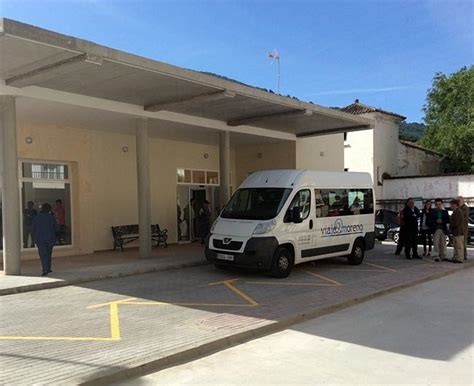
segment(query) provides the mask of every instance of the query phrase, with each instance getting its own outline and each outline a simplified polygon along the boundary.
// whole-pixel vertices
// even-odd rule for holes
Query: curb
[[[106,373],[84,381],[79,383],[81,385],[92,386],[109,384],[145,375],[192,361],[240,344],[259,338],[282,331],[293,325],[329,314],[373,299],[427,282],[451,275],[465,269],[473,269],[474,265],[470,264],[454,268],[449,271],[437,273],[411,282],[393,286],[361,297],[352,299],[336,304],[320,308],[310,310],[293,315],[267,325],[252,330],[239,333],[207,343],[158,359],[152,359],[140,363],[132,364],[130,368],[121,370],[110,370]]]
[[[173,264],[161,267],[152,267],[144,269],[138,269],[127,272],[119,272],[90,277],[85,277],[67,280],[61,280],[50,282],[41,283],[22,286],[2,289],[0,289],[0,296],[3,296],[22,293],[30,292],[63,287],[80,284],[87,283],[109,279],[120,278],[145,274],[192,267],[200,266],[210,264],[205,260],[201,261],[196,261],[187,263]]]

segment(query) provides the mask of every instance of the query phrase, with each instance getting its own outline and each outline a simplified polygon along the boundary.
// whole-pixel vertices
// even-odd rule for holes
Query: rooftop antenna
[[[275,49],[267,55],[272,60],[276,61],[277,65],[277,93],[280,94],[280,55],[276,49]]]

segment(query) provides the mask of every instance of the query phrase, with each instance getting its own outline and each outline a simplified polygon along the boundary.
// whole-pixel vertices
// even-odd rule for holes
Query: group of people
[[[400,255],[404,247],[405,250],[405,257],[408,259],[423,259],[418,254],[418,238],[421,234],[423,245],[423,256],[431,256],[433,246],[435,255],[434,257],[435,262],[444,261],[450,261],[454,263],[463,263],[467,258],[467,247],[468,229],[469,209],[465,202],[463,197],[460,196],[450,201],[450,209],[454,212],[450,215],[443,205],[443,200],[439,198],[435,200],[435,207],[432,209],[432,201],[428,200],[424,203],[424,207],[421,211],[416,207],[413,198],[407,198],[404,208],[399,211],[398,216],[398,220],[400,227],[399,240],[395,254]],[[454,251],[453,255],[450,260],[447,256],[447,248],[446,237],[450,233],[452,234]]]
[[[26,208],[23,209],[23,248],[35,248],[35,239],[34,235],[32,231],[33,227],[33,222],[35,218],[38,214],[38,210],[36,209],[33,201],[28,201]],[[61,199],[57,199],[55,208],[50,209],[50,211],[54,216],[56,220],[57,225],[56,230],[56,244],[64,244],[66,241],[66,211]]]
[[[193,241],[199,237],[203,245],[210,231],[212,217],[211,214],[210,202],[206,200],[203,202],[201,207],[196,211],[196,201],[192,197],[189,203],[182,211],[178,200],[177,210],[178,230],[178,239],[186,239],[188,235],[188,232],[191,232],[191,240]]]

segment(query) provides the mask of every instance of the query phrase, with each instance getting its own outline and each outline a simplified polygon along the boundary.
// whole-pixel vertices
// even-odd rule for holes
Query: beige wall
[[[296,168],[301,169],[323,170],[332,171],[344,171],[344,143],[343,134],[334,134],[332,135],[328,135],[305,138],[299,138],[296,143]]]
[[[56,126],[46,126],[22,125],[18,130],[18,147],[19,157],[23,159],[61,161],[71,162],[73,170],[73,198],[75,246],[74,253],[87,253],[97,250],[110,249],[113,245],[110,226],[138,222],[136,179],[136,166],[135,137],[131,135]],[[170,242],[176,241],[176,171],[177,167],[218,170],[219,166],[217,146],[205,145],[152,138],[150,142],[152,214],[152,222],[157,222],[164,228],[169,228]],[[23,139],[28,136],[33,137],[33,143],[29,146]],[[128,147],[128,152],[122,152],[123,145]],[[206,152],[209,156],[204,158]]]
[[[295,142],[289,141],[256,145],[242,145],[235,147],[236,187],[238,187],[250,173],[260,170],[279,169],[294,169],[296,166],[296,146]]]
[[[32,160],[70,162],[73,187],[72,194],[74,247],[63,253],[85,253],[112,248],[113,244],[110,226],[138,222],[135,139],[133,135],[53,125],[49,126],[26,124],[21,124],[18,129],[18,150],[19,158]],[[219,150],[217,146],[169,140],[158,138],[150,138],[151,194],[152,221],[169,230],[170,242],[176,242],[176,169],[180,167],[194,169],[219,170]],[[301,167],[316,169],[339,170],[343,165],[338,152],[342,151],[342,135],[311,138],[297,143],[289,141],[257,145],[241,145],[232,148],[231,155],[232,186],[234,190],[253,171],[268,169],[294,169],[297,165],[297,146],[300,151],[298,162]],[[25,141],[26,136],[33,137],[33,143],[28,145]],[[122,150],[124,146],[128,147],[127,153]],[[324,156],[319,155],[321,151],[325,152]],[[61,254],[59,249],[54,253]]]

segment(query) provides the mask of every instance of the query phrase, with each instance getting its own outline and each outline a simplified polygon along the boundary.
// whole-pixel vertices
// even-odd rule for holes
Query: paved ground
[[[115,374],[120,377],[136,375],[138,371],[165,366],[257,337],[261,336],[303,320],[334,310],[335,306],[350,305],[356,300],[370,298],[374,294],[472,266],[472,259],[469,264],[435,263],[431,261],[409,261],[393,256],[393,246],[379,246],[369,253],[365,264],[356,267],[348,266],[345,259],[325,260],[299,267],[286,279],[271,279],[257,273],[219,271],[208,265],[101,281],[75,286],[4,296],[0,297],[0,351],[1,355],[0,380],[7,384],[24,384],[39,383],[56,384],[88,382]]]
[[[151,259],[139,259],[137,248],[129,248],[124,251],[107,251],[84,255],[53,258],[52,268],[54,272],[47,277],[40,277],[41,272],[39,259],[22,261],[22,276],[4,276],[0,270],[0,295],[31,291],[40,289],[60,287],[71,284],[77,284],[107,278],[117,277],[164,270],[205,264],[202,255],[202,246],[197,243],[182,245],[170,245],[167,249],[162,246],[153,248]]]
[[[198,360],[123,383],[129,385],[175,385],[198,384],[214,385],[315,384],[389,384],[474,385],[474,296],[473,270],[469,270],[429,282],[294,326],[289,329],[220,352]]]

